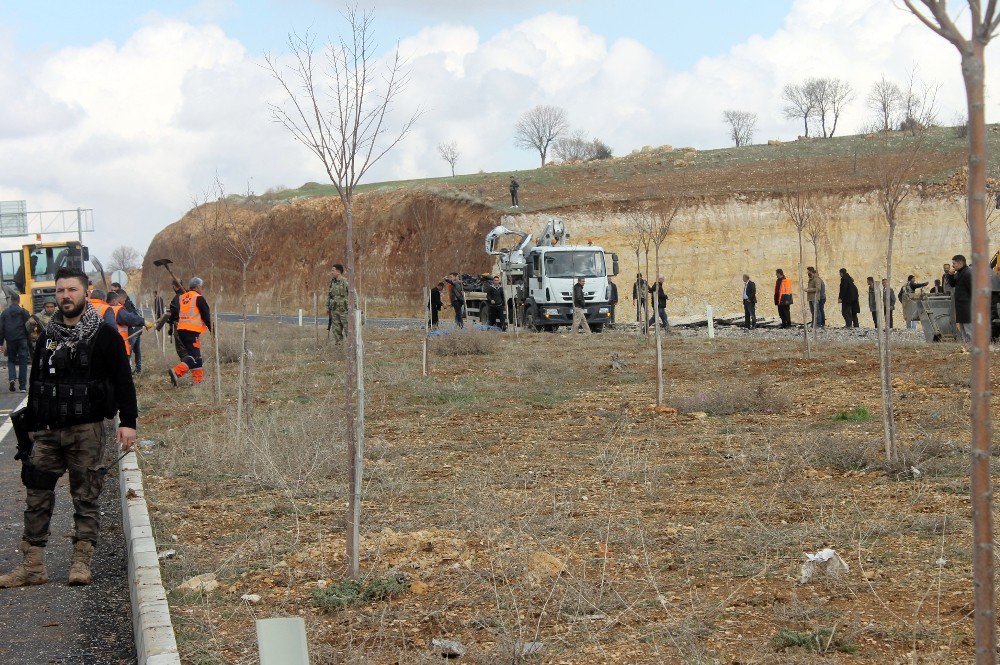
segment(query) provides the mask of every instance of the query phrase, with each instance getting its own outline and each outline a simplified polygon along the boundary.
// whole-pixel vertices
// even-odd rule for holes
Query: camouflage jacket
[[[328,311],[346,313],[348,308],[348,287],[346,279],[341,278],[339,279],[332,279],[329,287],[327,305]]]
[[[29,318],[26,324],[26,328],[29,335],[30,340],[32,344],[36,341],[50,321],[53,315],[46,314],[43,310]]]

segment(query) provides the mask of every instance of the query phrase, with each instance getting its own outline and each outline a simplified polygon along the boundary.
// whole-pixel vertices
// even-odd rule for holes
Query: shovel
[[[173,263],[169,258],[164,258],[153,261],[154,266],[161,267],[165,268],[172,278],[175,284],[180,285],[180,281],[176,277],[172,271],[169,265]]]

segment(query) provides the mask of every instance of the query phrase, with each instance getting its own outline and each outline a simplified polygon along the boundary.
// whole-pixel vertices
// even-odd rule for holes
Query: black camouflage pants
[[[69,471],[70,491],[74,506],[75,542],[81,540],[97,544],[99,532],[99,499],[109,461],[105,455],[112,447],[108,445],[104,421],[53,430],[41,430],[33,433],[34,445],[29,462],[39,471],[61,474]],[[27,488],[23,539],[35,546],[44,546],[48,540],[50,523],[55,501],[55,491]]]

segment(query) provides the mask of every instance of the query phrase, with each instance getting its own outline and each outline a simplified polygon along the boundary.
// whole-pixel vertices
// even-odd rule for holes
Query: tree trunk
[[[428,341],[431,311],[431,305],[429,297],[429,288],[425,285],[423,289],[424,317],[424,333],[422,343],[422,376],[426,377],[428,374]]]
[[[803,116],[804,126],[804,136],[806,137],[810,136],[809,135],[808,116],[807,114]]]
[[[883,403],[883,415],[884,443],[887,461],[891,463],[897,460],[898,454],[891,374],[891,340],[888,316],[890,312],[891,292],[892,287],[891,276],[892,255],[896,222],[891,219],[889,226],[886,259],[886,277],[887,287],[883,288],[880,279],[875,284],[877,308],[877,318],[881,321],[877,335],[879,340],[881,388]]]
[[[215,367],[215,398],[216,404],[221,404],[222,400],[222,384],[221,367],[219,347],[220,342],[219,331],[219,321],[220,299],[216,298],[215,303],[213,329],[212,327]]]
[[[346,265],[348,288],[348,310],[347,315],[348,329],[345,336],[345,346],[344,361],[345,365],[344,386],[345,441],[347,446],[349,482],[348,492],[346,552],[350,578],[356,578],[360,571],[360,518],[361,512],[360,481],[362,461],[361,449],[364,433],[362,420],[360,431],[357,427],[360,415],[355,411],[359,369],[357,362],[357,322],[355,314],[358,308],[355,267],[355,251],[353,239],[354,225],[352,197],[348,194],[344,199]]]
[[[971,376],[970,380],[972,457],[971,470],[971,499],[973,522],[973,577],[975,608],[976,664],[995,663],[996,635],[992,504],[992,490],[990,472],[992,430],[990,408],[990,339],[991,335],[989,245],[986,217],[986,139],[984,93],[985,64],[984,59],[985,44],[974,34],[967,52],[963,54],[962,67],[967,91],[969,138],[968,214],[972,245],[971,255],[973,275]]]
[[[803,325],[803,337],[805,353],[807,359],[811,359],[811,348],[808,330],[809,326],[806,323],[807,300],[806,288],[804,280],[804,254],[802,234],[801,228],[798,232],[799,264],[800,301],[801,305],[800,308]],[[812,317],[815,323],[815,310]]]
[[[663,404],[664,394],[663,366],[662,342],[661,333],[661,322],[658,317],[659,313],[659,282],[657,281],[656,291],[653,295],[653,325],[655,333],[656,355],[657,389],[656,405],[659,406]],[[657,279],[659,275],[659,243],[655,248],[654,260]]]

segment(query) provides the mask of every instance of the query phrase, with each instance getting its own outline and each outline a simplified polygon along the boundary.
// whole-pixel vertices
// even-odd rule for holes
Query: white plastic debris
[[[805,555],[806,559],[802,564],[798,581],[803,584],[808,583],[818,574],[836,579],[850,570],[846,561],[833,548],[825,548],[814,553]]]
[[[163,550],[158,553],[158,559],[169,559],[174,558],[176,554],[176,550],[172,549],[166,549],[168,550]]]
[[[431,644],[432,648],[443,657],[448,658],[460,658],[467,652],[467,648],[460,642],[456,640],[450,640],[438,638],[433,638]]]
[[[248,603],[255,604],[261,602],[261,596],[258,594],[246,594],[239,597],[244,601]]]

